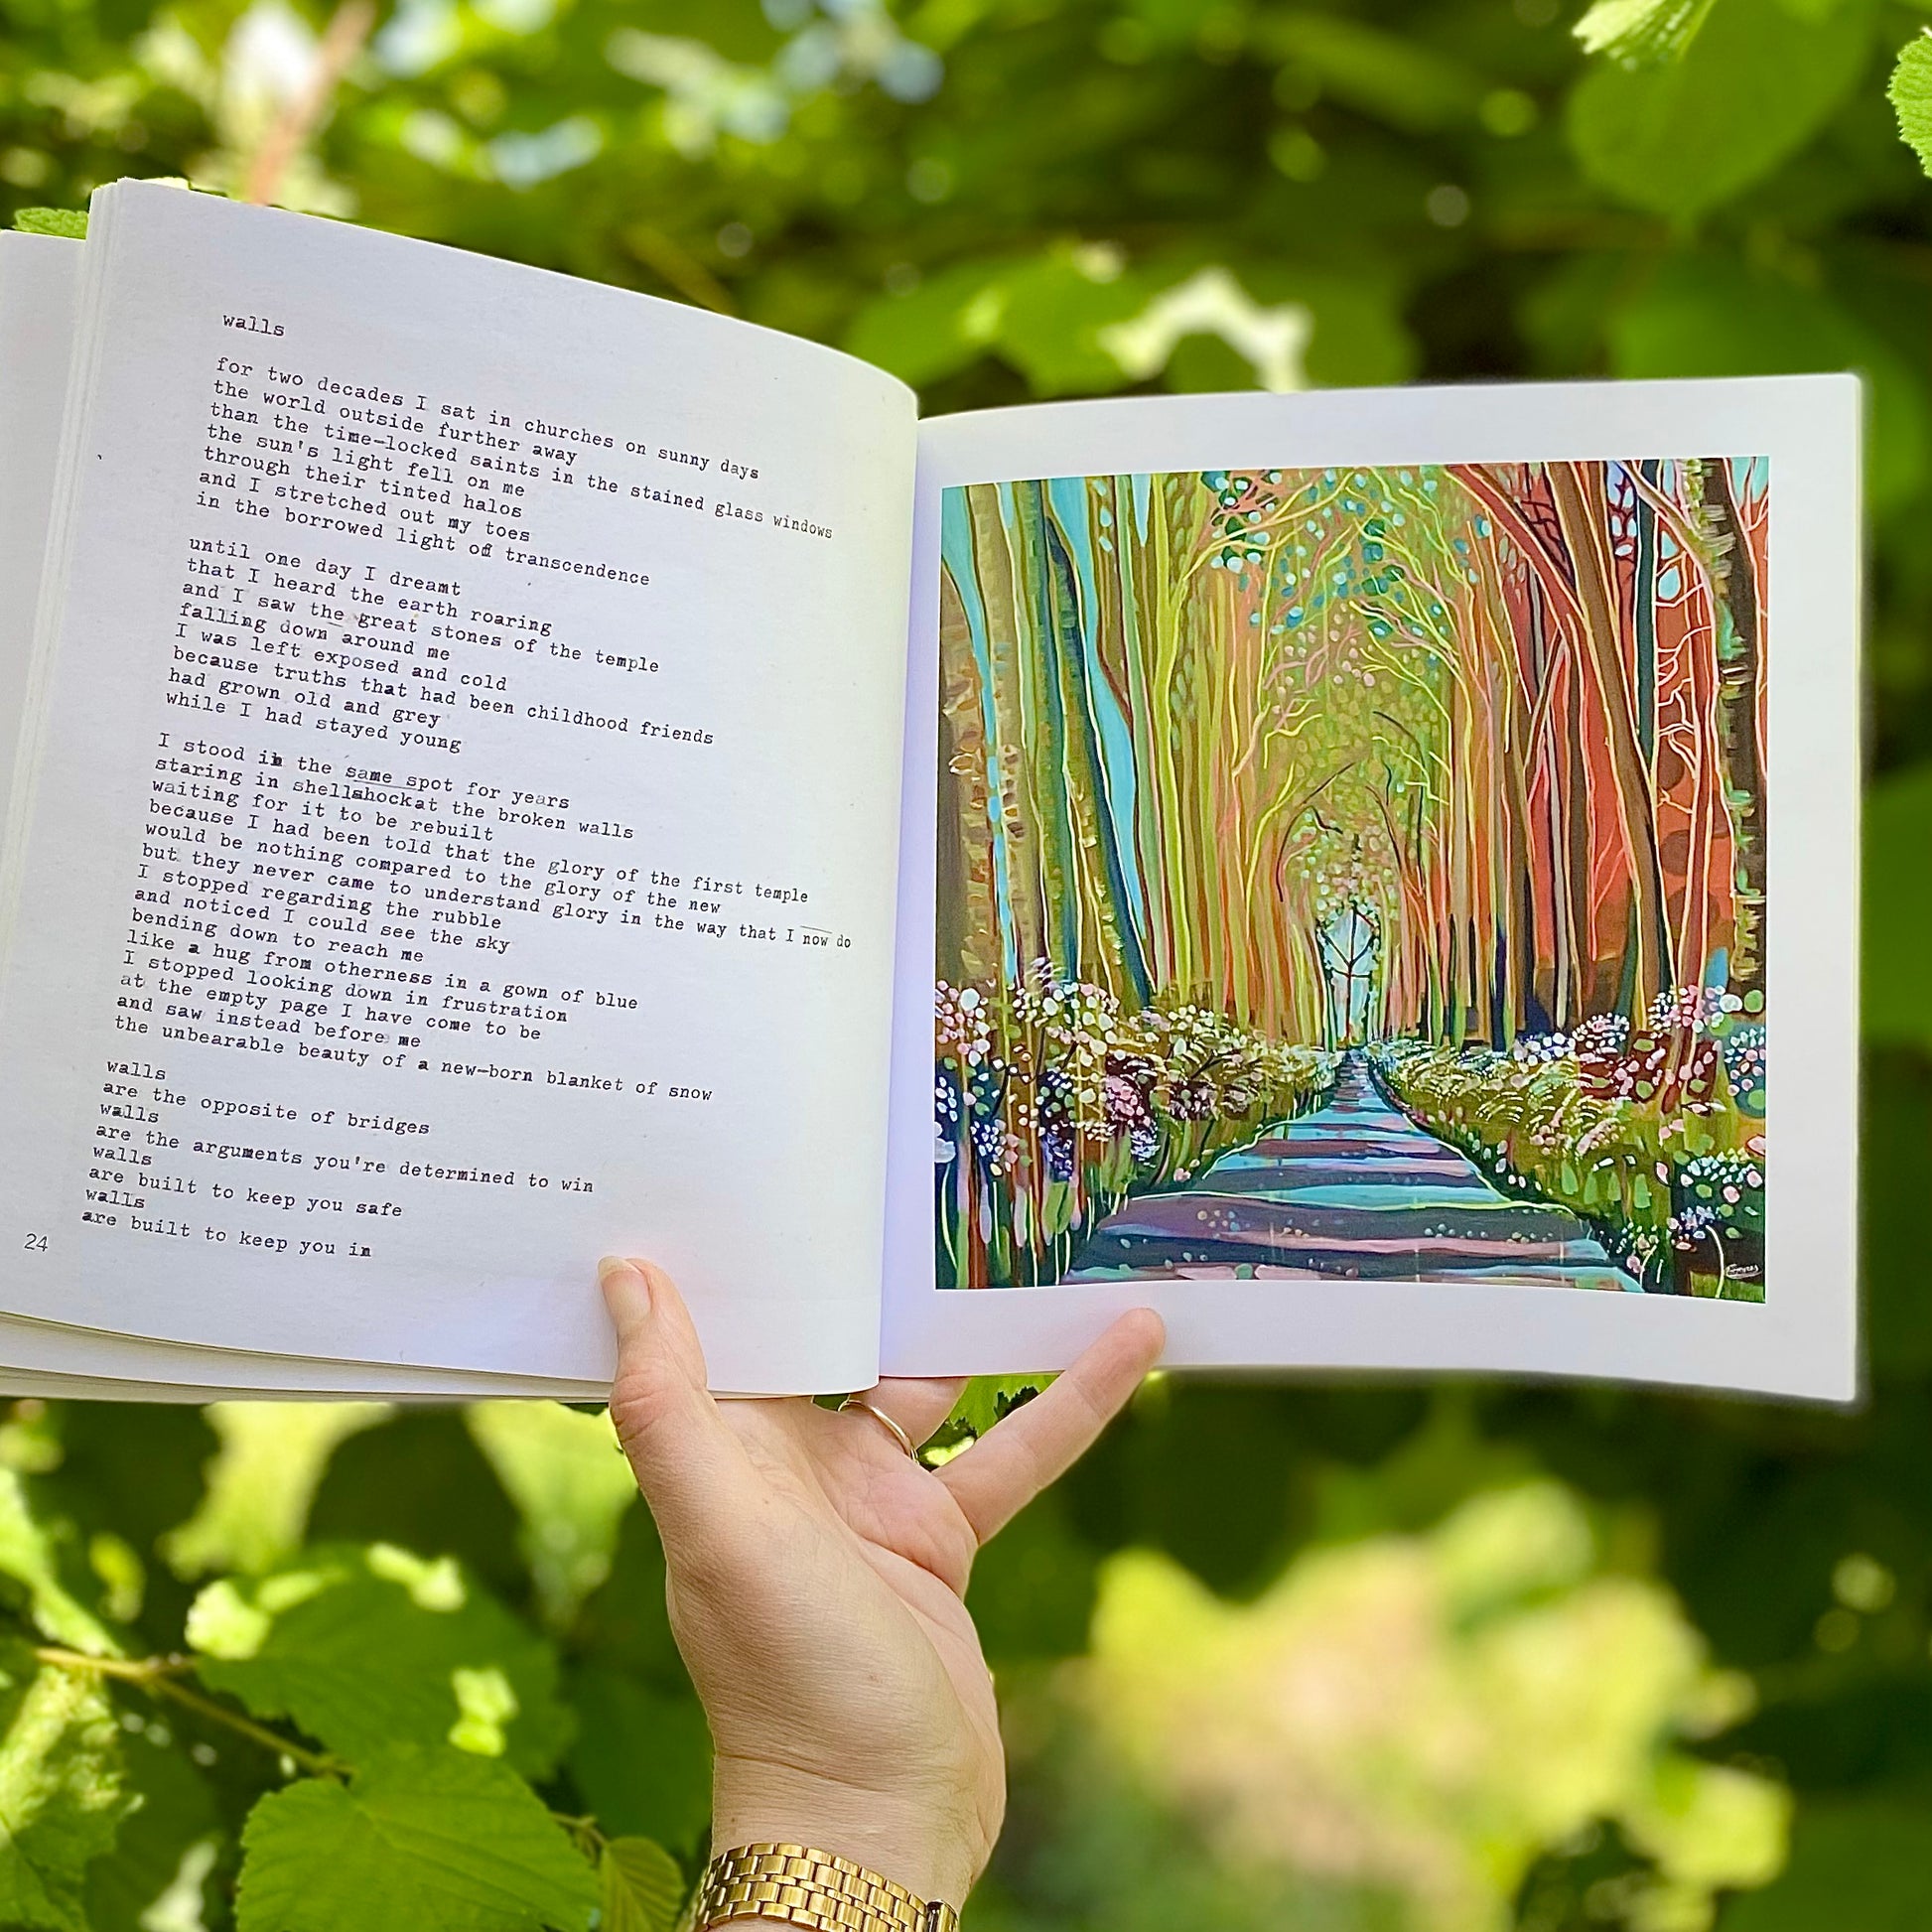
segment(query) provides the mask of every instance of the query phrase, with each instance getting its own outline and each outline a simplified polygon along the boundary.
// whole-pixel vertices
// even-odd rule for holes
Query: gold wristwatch
[[[944,1902],[919,1900],[903,1887],[847,1859],[799,1845],[770,1843],[743,1846],[715,1856],[708,1864],[697,1896],[693,1924],[702,1932],[709,1928],[761,1921],[811,1928],[813,1932],[958,1932],[958,1912]]]

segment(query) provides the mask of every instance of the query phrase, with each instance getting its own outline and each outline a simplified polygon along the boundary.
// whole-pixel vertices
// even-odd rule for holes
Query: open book
[[[0,755],[8,799],[0,890],[0,1357],[16,1390],[594,1395],[613,1358],[592,1270],[602,1252],[649,1253],[681,1281],[721,1390],[845,1391],[891,1375],[1052,1369],[1127,1306],[1160,1308],[1175,1365],[1502,1370],[1637,1378],[1844,1399],[1857,1388],[1855,1244],[1859,389],[1852,377],[1125,399],[920,421],[904,386],[847,355],[686,307],[321,220],[126,182],[96,194],[86,242],[0,237]]]

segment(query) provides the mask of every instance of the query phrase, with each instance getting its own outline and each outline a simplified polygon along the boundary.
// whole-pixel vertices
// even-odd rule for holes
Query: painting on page
[[[1073,477],[948,488],[941,526],[934,1230],[939,1285],[971,1289],[1132,1280],[1481,1283],[1758,1301],[1764,1296],[1766,604],[1769,463],[1733,457]]]

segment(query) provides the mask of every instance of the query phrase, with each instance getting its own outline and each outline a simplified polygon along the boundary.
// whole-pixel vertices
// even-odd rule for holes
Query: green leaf
[[[696,1696],[668,1623],[664,1559],[654,1523],[648,1511],[639,1508],[624,1517],[610,1579],[585,1605],[572,1639],[575,1650],[587,1659],[608,1665],[673,1696]]]
[[[1611,371],[1625,377],[1752,375],[1857,369],[1866,377],[1871,393],[1865,456],[1867,500],[1879,512],[1914,498],[1932,468],[1932,411],[1922,370],[1829,295],[1713,254],[1673,256],[1637,296],[1611,314],[1607,329]]]
[[[862,310],[845,338],[845,347],[915,383],[925,383],[965,368],[988,352],[996,352],[1025,376],[1035,396],[1111,392],[1160,372],[1184,330],[1163,327],[1162,305],[1204,280],[1225,292],[1200,330],[1230,337],[1251,326],[1266,331],[1281,326],[1221,267],[1170,260],[1160,269],[1129,272],[1120,251],[1108,244],[1055,245],[1030,261],[997,260],[957,265],[904,295],[884,297]],[[1132,334],[1153,328],[1156,346],[1143,364],[1124,345]]]
[[[57,1498],[60,1511],[88,1536],[106,1531],[123,1538],[147,1568],[159,1535],[194,1512],[203,1491],[203,1466],[215,1447],[215,1438],[202,1410],[185,1405],[90,1402],[66,1405],[48,1414],[58,1420],[62,1460],[58,1471],[35,1482],[32,1492],[38,1505]],[[168,1635],[179,1629],[178,1616]]]
[[[1604,55],[1625,68],[1659,64],[1681,58],[1705,23],[1715,0],[1595,0],[1572,31],[1587,53]]]
[[[15,211],[12,224],[17,231],[84,240],[87,230],[87,214],[85,210],[51,207],[24,207]]]
[[[555,1402],[493,1402],[470,1406],[466,1424],[522,1518],[518,1541],[547,1620],[555,1627],[567,1626],[585,1597],[608,1578],[624,1515],[639,1501],[635,1479],[620,1448],[608,1414],[584,1415]]]
[[[500,1599],[519,1604],[529,1586],[528,1571],[517,1552],[518,1515],[457,1408],[406,1407],[377,1428],[350,1437],[331,1457],[310,1511],[308,1535],[312,1544],[384,1542],[432,1556],[454,1555]]]
[[[1619,1814],[1624,1833],[1675,1883],[1705,1892],[1753,1889],[1776,1877],[1786,1863],[1792,1799],[1781,1782],[1731,1766],[1709,1763],[1682,1752],[1664,1752],[1654,1764],[1650,1790],[1633,1793]]]
[[[599,1900],[595,1873],[526,1784],[501,1763],[451,1749],[396,1745],[375,1754],[346,1785],[325,1778],[304,1780],[258,1801],[244,1831],[236,1921],[241,1932],[581,1932]]]
[[[686,1886],[679,1865],[661,1846],[646,1838],[629,1837],[611,1840],[604,1848],[599,1863],[600,1932],[672,1932],[677,1924]]]
[[[537,1778],[551,1770],[570,1735],[570,1712],[558,1701],[556,1652],[474,1584],[451,1558],[429,1563],[387,1545],[324,1550],[254,1581],[221,1580],[202,1591],[189,1615],[188,1634],[204,1684],[236,1697],[258,1718],[289,1720],[332,1751],[357,1763],[393,1741],[455,1744],[484,1755],[502,1754],[515,1769]]]
[[[948,1419],[949,1424],[962,1425],[976,1437],[986,1434],[1014,1407],[1035,1395],[1054,1379],[1050,1374],[1034,1373],[1030,1375],[972,1377],[968,1382]]]
[[[670,1695],[608,1668],[591,1664],[573,1673],[570,1689],[579,1728],[569,1756],[569,1772],[606,1833],[645,1834],[683,1852],[694,1848],[710,1817],[712,1764],[710,1736],[703,1711],[694,1695]]]
[[[23,1479],[12,1469],[0,1468],[0,1575],[11,1579],[26,1589],[28,1613],[38,1629],[50,1639],[92,1655],[117,1655],[118,1647],[103,1625],[70,1594],[60,1579],[53,1540],[31,1512]]]
[[[1304,357],[1309,381],[1317,386],[1391,384],[1411,379],[1420,364],[1419,346],[1404,317],[1405,291],[1392,276],[1368,274],[1342,274],[1270,263],[1242,269],[1242,279],[1261,303],[1295,299],[1310,312],[1314,326]]]
[[[181,1741],[168,1723],[152,1720],[137,1728],[123,1728],[121,1746],[132,1807],[110,1851],[94,1859],[85,1875],[84,1915],[91,1932],[158,1932],[158,1928],[208,1922],[210,1884],[226,1838],[210,1783],[180,1746]]]
[[[90,1932],[81,1901],[88,1864],[111,1846],[126,1808],[118,1725],[98,1679],[89,1673],[40,1665],[25,1644],[0,1645],[0,1923],[14,1932]]]
[[[1886,91],[1896,114],[1900,135],[1917,155],[1924,170],[1932,175],[1932,30],[1927,30],[1901,50]]]
[[[1366,24],[1341,11],[1297,11],[1263,17],[1257,26],[1266,52],[1307,71],[1335,99],[1406,134],[1428,133],[1472,117],[1483,91],[1480,79],[1466,67],[1407,34],[1392,33]]]
[[[1117,249],[1057,248],[1010,274],[1004,284],[997,343],[1001,354],[1025,375],[1035,395],[1045,397],[1118,390],[1128,379],[1119,355],[1102,341],[1103,332],[1135,318],[1147,306],[1150,290],[1142,279],[1125,273]]]
[[[1932,844],[1932,765],[1919,765],[1881,780],[1868,791],[1863,818],[1864,879],[1862,897],[1863,1032],[1868,1041],[1932,1046],[1932,1001],[1927,998],[1927,968],[1932,959],[1932,873],[1924,859]]]
[[[207,1466],[207,1486],[196,1514],[162,1539],[162,1552],[179,1576],[190,1578],[215,1571],[265,1571],[299,1547],[317,1487],[336,1447],[350,1435],[380,1423],[389,1413],[388,1405],[377,1403],[239,1402],[214,1404],[205,1412],[221,1445]]]
[[[998,335],[1006,304],[1006,280],[1017,265],[1009,259],[957,264],[927,278],[906,293],[880,296],[858,311],[843,340],[844,348],[884,368],[910,384],[922,385],[965,368],[985,353]]]
[[[1863,69],[1871,30],[1866,6],[1850,6],[1823,20],[1803,20],[1776,0],[1724,0],[1679,63],[1636,70],[1601,66],[1585,74],[1570,98],[1570,143],[1586,175],[1620,199],[1654,212],[1689,218],[1727,200],[1760,179],[1807,142],[1855,85]]]
[[[1932,1837],[1932,1805],[1880,1798],[1863,1803],[1835,1803],[1800,1810],[1790,1860],[1782,1875],[1766,1888],[1736,1899],[1722,1919],[1722,1932],[1919,1932],[1932,1920],[1932,1862],[1925,1854]]]

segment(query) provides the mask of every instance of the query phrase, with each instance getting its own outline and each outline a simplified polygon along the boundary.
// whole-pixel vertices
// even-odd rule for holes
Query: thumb
[[[610,1405],[616,1433],[660,1530],[667,1534],[713,1509],[742,1451],[708,1391],[702,1347],[684,1303],[669,1275],[647,1260],[607,1257],[599,1265],[600,1286],[617,1332],[619,1356]]]

